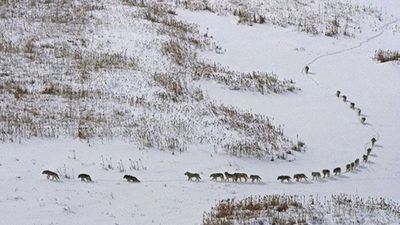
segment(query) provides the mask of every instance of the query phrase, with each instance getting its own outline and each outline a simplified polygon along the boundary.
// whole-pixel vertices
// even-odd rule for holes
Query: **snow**
[[[49,139],[35,138],[18,143],[5,143],[0,145],[0,206],[1,222],[8,225],[31,224],[145,224],[169,224],[174,225],[201,224],[203,211],[208,211],[219,200],[227,198],[243,198],[253,195],[278,194],[308,195],[355,194],[364,197],[384,197],[400,202],[399,132],[400,128],[400,66],[395,63],[380,64],[372,59],[375,49],[398,49],[400,45],[400,21],[393,18],[385,23],[395,22],[374,33],[365,32],[355,38],[314,36],[289,29],[268,25],[239,26],[233,16],[220,16],[206,12],[192,12],[178,9],[178,17],[183,20],[199,24],[200,29],[212,36],[224,50],[224,54],[216,54],[208,51],[200,52],[201,57],[226,65],[235,70],[247,72],[254,71],[274,72],[281,78],[293,79],[301,90],[296,93],[262,95],[258,93],[230,90],[223,86],[209,81],[197,81],[209,97],[217,102],[273,117],[275,124],[282,124],[286,136],[298,138],[306,143],[306,152],[295,152],[291,162],[279,160],[273,162],[249,158],[241,158],[214,151],[212,146],[202,145],[190,146],[186,152],[172,154],[168,151],[140,150],[135,144],[120,140],[104,141],[93,139],[89,143],[69,138]],[[374,147],[368,162],[351,172],[319,181],[283,184],[275,180],[278,175],[303,172],[309,175],[314,171],[341,166],[343,171],[346,164],[363,155],[371,137],[379,137],[378,146]],[[241,171],[262,176],[262,183],[258,184],[209,181],[209,173]],[[53,170],[62,169],[65,165],[71,176],[73,168],[74,179],[63,179],[59,182],[49,182],[41,172],[45,169]],[[356,112],[350,109],[349,104],[335,97],[336,90],[342,91],[367,117],[368,125],[362,125]],[[399,13],[400,6],[396,0],[377,5],[392,13]],[[202,182],[188,182],[183,174],[187,171],[200,172]],[[80,172],[92,175],[93,183],[79,182],[76,177]],[[125,173],[137,176],[141,183],[127,183],[122,178]],[[102,169],[102,158],[112,158],[113,169]],[[142,163],[138,170],[129,169],[130,159]],[[115,41],[110,49],[116,50],[125,47]],[[125,167],[125,172],[118,171],[117,165],[120,159]],[[309,62],[311,73],[307,75],[302,70]],[[343,50],[348,50],[314,60],[319,56]],[[131,35],[115,28],[120,36]],[[110,76],[110,88],[115,85]],[[162,68],[162,63],[152,69]],[[361,47],[351,48],[362,43]]]

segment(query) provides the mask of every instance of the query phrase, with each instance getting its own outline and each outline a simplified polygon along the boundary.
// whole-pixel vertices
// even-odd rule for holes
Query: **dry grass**
[[[400,53],[399,51],[383,50],[380,49],[376,51],[374,57],[375,59],[382,63],[393,61],[400,61]]]
[[[180,78],[177,76],[175,76],[167,74],[154,74],[153,77],[154,81],[158,84],[162,86],[167,92],[161,92],[159,96],[164,100],[170,100],[174,102],[181,102],[185,99],[188,94],[187,86],[185,82]]]
[[[242,73],[230,70],[221,66],[217,64],[210,64],[202,62],[198,62],[197,64],[192,65],[192,75],[193,79],[197,80],[202,79],[208,79],[216,81],[229,87],[233,90],[239,90],[254,91],[262,93],[260,94],[293,92],[300,89],[295,87],[295,83],[291,80],[284,80],[278,79],[277,75],[273,74],[274,73],[260,72]]]
[[[232,2],[209,0],[181,0],[179,6],[191,10],[205,10],[219,14],[230,14],[236,16],[239,24],[245,24],[249,25],[266,23],[283,27],[292,27],[297,30],[315,35],[338,36],[354,36],[361,32],[361,25],[367,18],[377,21],[378,23],[382,21],[382,13],[380,10],[367,5],[358,4],[350,2],[336,1],[307,1],[287,0],[263,1],[230,1]]]
[[[77,66],[79,70],[84,71],[97,71],[103,69],[137,69],[137,60],[132,57],[128,57],[119,53],[112,53],[114,54],[106,53],[82,53],[82,57],[80,55],[77,61],[78,65]]]
[[[175,40],[171,40],[163,44],[162,49],[161,49],[163,54],[169,56],[173,61],[175,63],[180,66],[181,66],[185,65],[189,58],[191,51],[186,47],[179,43],[179,42]]]
[[[357,196],[343,195],[332,195],[330,199],[311,196],[267,195],[268,196],[254,196],[241,200],[230,199],[221,201],[216,204],[209,213],[205,213],[203,217],[203,225],[222,225],[266,224],[274,224],[278,225],[297,224],[325,224],[329,223],[330,216],[334,217],[334,222],[345,225],[359,223],[359,217],[363,219],[364,224],[392,224],[400,221],[400,208],[398,204],[381,198],[374,199],[370,198],[365,200]]]
[[[7,2],[4,16],[10,19],[1,24],[5,30],[13,24],[23,24],[20,30],[0,34],[0,66],[2,70],[0,74],[0,140],[4,142],[13,141],[22,141],[26,138],[37,137],[55,138],[65,136],[84,140],[122,138],[136,143],[139,148],[152,148],[174,153],[185,151],[190,144],[207,144],[218,150],[225,151],[238,156],[264,157],[286,150],[291,144],[279,127],[273,125],[269,118],[249,112],[244,112],[228,106],[217,106],[207,96],[200,87],[193,85],[193,79],[214,79],[228,86],[236,89],[253,91],[256,84],[265,84],[265,92],[274,91],[279,92],[288,87],[275,77],[260,73],[241,74],[227,69],[216,70],[212,76],[192,75],[200,60],[196,55],[196,50],[215,50],[216,46],[210,38],[199,32],[196,26],[177,20],[174,9],[167,4],[133,0],[131,1],[114,1],[111,8],[107,1],[54,1],[22,3]],[[112,48],[115,35],[108,36],[108,31],[101,37],[94,35],[112,27],[125,25],[113,23],[123,18],[129,18],[129,26],[141,28],[134,35],[145,31],[151,34],[149,40],[136,40],[129,50]],[[236,76],[241,78],[242,83],[233,83]],[[116,13],[110,10],[116,6],[120,7]],[[29,14],[22,14],[27,8],[31,9]],[[21,34],[18,38],[14,38],[14,34]]]
[[[210,111],[218,118],[217,122],[223,126],[227,126],[231,130],[235,131],[240,135],[246,136],[241,140],[236,140],[226,144],[223,147],[226,152],[236,156],[250,156],[262,159],[266,156],[270,155],[274,155],[280,152],[284,153],[288,151],[291,144],[291,141],[285,137],[281,128],[273,125],[268,117],[251,113],[252,112],[244,112],[234,108],[221,105],[210,104]]]

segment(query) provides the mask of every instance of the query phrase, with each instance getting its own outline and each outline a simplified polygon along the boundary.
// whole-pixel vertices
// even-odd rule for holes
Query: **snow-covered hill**
[[[400,51],[400,4],[395,0],[380,2],[366,0],[350,1],[340,0],[318,1],[130,1],[107,0],[66,2],[52,1],[15,3],[11,1],[0,1],[0,28],[5,31],[0,36],[0,137],[3,142],[0,146],[0,224],[196,224],[202,224],[204,212],[214,211],[210,208],[223,199],[245,199],[250,196],[278,194],[327,197],[342,193],[357,196],[351,199],[386,198],[400,203],[398,155],[400,123],[400,68],[398,62],[379,63],[373,56],[378,49]],[[226,171],[261,175],[262,183],[222,181],[209,181],[209,174]],[[328,206],[312,213],[328,212],[332,207],[338,215],[323,221],[334,224],[340,221],[347,224],[372,212],[362,209],[340,214],[342,207]],[[349,21],[352,35],[326,36],[327,25],[333,18]],[[237,8],[266,17],[266,24],[238,24]],[[343,175],[311,181],[311,172],[341,167]],[[277,181],[277,176],[304,173],[309,177],[309,181],[285,183]],[[372,151],[367,160],[351,171],[345,173],[345,165],[364,155],[370,146]],[[301,19],[318,26],[318,32],[301,32],[296,25]],[[41,172],[46,169],[53,170],[61,176],[61,182],[50,182]],[[183,174],[187,171],[200,173],[201,182],[189,182]],[[90,173],[94,183],[84,183],[77,179],[79,173]],[[127,173],[136,176],[142,183],[128,183],[121,178]],[[398,214],[379,212],[388,217],[384,221],[399,222]],[[299,153],[291,148],[298,142],[306,143]],[[337,89],[349,99],[346,103],[335,96]],[[360,220],[360,224],[374,224],[376,217],[372,215],[370,219]],[[361,111],[361,116],[349,107],[352,101]],[[379,140],[372,148],[370,141],[373,137]],[[342,216],[355,216],[348,220],[338,220]],[[304,74],[305,65],[310,66],[310,73]],[[361,117],[366,117],[366,125],[360,122]],[[297,23],[290,25],[288,17]]]
[[[272,123],[268,117],[214,103],[192,80],[214,79],[237,89],[257,90],[263,93],[271,92],[282,93],[296,90],[292,82],[278,79],[274,74],[260,73],[253,75],[249,73],[240,74],[223,66],[204,62],[196,56],[195,49],[213,50],[217,48],[211,39],[200,33],[194,25],[177,20],[174,9],[165,4],[151,2],[138,4],[116,1],[83,1],[65,3],[56,2],[42,3],[5,3],[2,9],[3,19],[0,24],[4,32],[1,39],[2,63],[1,97],[4,101],[0,106],[1,119],[1,141],[18,141],[32,137],[58,137],[67,136],[84,140],[121,138],[134,142],[141,148],[150,148],[174,152],[185,151],[188,145],[205,143],[220,151],[228,151],[233,154],[263,157],[278,153],[285,153],[291,145],[290,138],[286,137],[279,126]]]

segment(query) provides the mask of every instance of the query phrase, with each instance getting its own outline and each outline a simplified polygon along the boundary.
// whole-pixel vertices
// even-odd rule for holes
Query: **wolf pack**
[[[257,182],[258,184],[262,180],[260,176],[253,174],[249,176],[245,173],[240,172],[233,173],[226,172],[222,173],[213,173],[209,175],[210,181],[217,181],[236,182],[234,183],[242,182],[246,182],[250,180],[253,183]],[[317,180],[330,177],[331,173],[329,169],[322,169],[321,171],[317,171],[311,172],[312,180]],[[370,141],[370,147],[366,149],[366,153],[362,155],[362,159],[364,163],[368,163],[368,158],[372,151],[372,149],[377,141],[377,138],[373,137]],[[360,164],[360,159],[356,158],[355,160],[345,165],[345,171],[350,172],[357,168]],[[350,102],[350,109],[355,110],[360,118],[361,123],[366,126],[366,117],[361,114],[361,109],[356,107],[354,102]],[[49,180],[57,181],[60,180],[59,175],[55,172],[48,170],[44,170],[42,174],[46,175]],[[201,177],[199,173],[193,173],[188,171],[183,174],[188,177],[187,178],[188,181],[200,181]],[[293,175],[293,179],[297,182],[303,181],[307,181],[308,177],[303,173],[297,173]],[[122,177],[128,182],[136,183],[140,183],[140,180],[134,176],[126,174]],[[82,173],[77,176],[81,181],[88,182],[92,182],[92,178],[87,174]],[[277,177],[277,181],[286,182],[291,182],[292,177],[288,175],[281,175]],[[347,96],[342,94],[338,89],[336,92],[336,97],[341,98],[345,103],[349,102]],[[335,176],[340,176],[342,172],[341,167],[337,167],[332,170],[332,174]],[[308,68],[306,66],[306,72],[308,72]]]
[[[253,175],[248,175],[245,173],[240,172],[233,173],[226,172],[222,173],[211,173],[209,177],[211,181],[217,181],[236,182],[234,183],[242,182],[246,182],[250,181],[253,183],[260,183],[262,179],[259,175],[251,174]],[[331,173],[329,169],[322,169],[322,171],[315,171],[311,173],[312,180],[317,180],[330,177]],[[366,153],[362,157],[364,163],[368,163],[368,158],[377,140],[376,138],[371,138],[371,147],[367,148]],[[356,158],[355,160],[345,165],[346,172],[352,171],[360,165],[360,159]],[[55,172],[48,170],[44,170],[42,174],[46,175],[49,180],[57,181],[60,180],[59,175]],[[188,171],[183,174],[188,177],[187,178],[188,181],[200,181],[201,177],[199,173],[193,173]],[[293,175],[293,179],[297,182],[303,181],[307,181],[308,177],[303,173],[298,173]],[[140,180],[134,176],[126,174],[122,177],[128,182],[136,183],[140,183]],[[83,173],[78,175],[79,179],[84,182],[92,182],[92,177],[88,174]],[[281,175],[277,177],[277,181],[286,182],[291,182],[292,177],[288,175]],[[334,176],[341,176],[342,171],[341,167],[337,167],[332,170]]]
[[[252,183],[261,181],[261,177],[258,175],[251,175],[249,176],[245,173],[230,173],[226,172],[224,173],[211,173],[210,177],[212,181],[219,181],[217,180],[223,181],[242,182],[246,182],[250,179]],[[42,174],[47,176],[47,179],[55,181],[59,181],[60,179],[59,175],[55,172],[48,170],[43,170]],[[201,179],[200,174],[198,173],[185,172],[184,175],[186,175],[189,181],[200,181]],[[78,175],[78,179],[79,179],[84,182],[93,182],[92,177],[88,174],[83,173]],[[123,178],[124,179],[128,182],[136,183],[140,183],[140,180],[134,176],[130,175],[124,175]]]
[[[59,181],[60,179],[59,175],[55,172],[49,170],[45,170],[41,173],[47,176],[47,179],[55,181]],[[90,175],[88,174],[83,173],[78,175],[78,179],[79,179],[84,182],[93,182],[93,181]],[[140,183],[140,180],[134,176],[130,175],[124,175],[123,177],[127,182]]]
[[[366,118],[362,113],[362,112],[361,108],[356,107],[355,103],[350,101],[349,100],[347,96],[343,94],[342,93],[340,90],[337,90],[336,93],[336,97],[342,99],[344,103],[350,103],[350,109],[351,109],[357,112],[358,117],[359,116],[360,121],[363,125],[367,125]]]

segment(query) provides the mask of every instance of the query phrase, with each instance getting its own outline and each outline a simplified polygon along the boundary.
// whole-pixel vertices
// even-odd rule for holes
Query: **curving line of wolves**
[[[246,182],[250,179],[252,183],[261,181],[261,177],[258,175],[251,175],[249,176],[245,173],[233,173],[225,172],[223,173],[213,173],[209,176],[212,181],[218,181],[218,179],[221,181]],[[317,180],[323,178],[330,177],[330,169],[322,169],[322,176],[320,172],[311,172],[312,180]],[[186,172],[183,174],[187,176],[188,181],[200,181],[201,178],[199,173]],[[41,174],[47,175],[47,179],[56,180],[56,181],[60,179],[57,173],[49,170],[44,170]],[[346,165],[346,172],[349,172],[358,167],[360,163],[360,159],[357,158],[352,162]],[[307,180],[308,177],[303,173],[293,174],[293,178],[298,182],[302,180]],[[123,179],[125,179],[129,182],[139,183],[141,181],[135,177],[131,175],[124,175]],[[86,174],[79,174],[78,178],[85,182],[92,182],[90,175]],[[277,177],[277,180],[290,182],[292,177],[288,175],[281,175]],[[367,154],[363,156],[363,162],[367,162],[370,154],[373,148],[367,148]],[[336,167],[333,170],[334,177],[340,175],[342,171],[340,167]],[[373,147],[377,141],[376,138],[371,138],[371,146]]]
[[[320,172],[312,172],[311,175],[313,180],[316,180],[330,176],[330,170],[328,169],[323,169],[322,171],[323,177],[322,177]],[[371,140],[371,147],[366,149],[366,154],[361,155],[364,163],[368,162],[368,157],[370,154],[377,140],[374,136]],[[366,117],[362,116],[360,108],[355,107],[355,103],[354,102],[350,102],[350,109],[355,110],[360,118],[361,123],[366,126]],[[360,159],[358,158],[352,162],[348,164],[346,164],[345,169],[346,167],[346,172],[349,172],[353,170],[357,167],[358,167],[360,163]],[[294,174],[293,179],[295,179],[297,182],[303,180],[307,180],[308,177],[303,173],[298,173],[300,174]],[[290,183],[291,177],[288,175],[281,175],[276,179],[282,182],[286,181]],[[341,91],[337,90],[336,93],[336,97],[341,98],[342,98],[343,102],[348,102],[347,96],[341,94]],[[341,167],[337,167],[333,169],[333,174],[336,176],[340,175],[342,171],[341,172]],[[306,74],[309,69],[307,65],[306,70]]]
[[[360,118],[361,123],[364,125],[366,124],[366,117],[361,114],[361,109],[356,107],[355,108],[355,103],[349,101],[346,95],[342,95],[341,91],[337,90],[336,93],[336,97],[341,98],[342,98],[343,102],[350,102],[350,107],[350,109],[355,110]]]
[[[350,102],[350,107],[351,109],[356,111],[360,119],[360,120],[363,125],[366,125],[366,118],[365,116],[361,114],[361,109],[356,107],[354,102]],[[370,154],[377,140],[374,136],[371,140],[371,147],[366,149],[367,153],[362,156],[364,162],[366,162],[368,161],[368,157]],[[341,91],[337,90],[336,93],[336,97],[340,98],[341,97],[344,103],[348,102],[347,96],[345,95],[341,95]],[[349,164],[346,165],[346,171],[350,171],[354,165],[352,165],[353,163]],[[357,165],[359,160],[357,158]],[[356,163],[355,161],[354,163]]]
[[[213,173],[209,176],[212,181],[218,181],[218,179],[221,181],[246,182],[250,179],[252,183],[261,181],[261,177],[258,175],[251,175],[249,176],[245,173],[233,173],[225,172],[223,173]],[[319,171],[311,172],[312,180],[317,180],[323,178],[330,177],[330,169],[322,169],[322,175]],[[47,179],[58,181],[60,179],[57,173],[49,170],[44,170],[41,174],[47,175]],[[186,172],[183,174],[187,176],[188,181],[200,181],[201,178],[199,173]],[[359,157],[352,162],[346,165],[346,172],[350,172],[360,165],[360,161]],[[366,163],[371,152],[373,147],[377,141],[376,138],[371,138],[371,148],[367,148],[367,154],[363,156],[363,162]],[[303,173],[293,174],[293,179],[298,182],[302,180],[307,180],[308,177]],[[129,182],[138,183],[141,181],[139,179],[131,175],[124,175],[123,179],[125,179]],[[78,178],[85,182],[92,182],[90,175],[82,173],[78,175]],[[292,178],[288,175],[281,175],[277,177],[277,180],[290,182]],[[337,167],[332,170],[335,177],[341,174],[341,167]]]
[[[322,172],[322,177],[320,172],[311,172],[312,180],[317,180],[323,178],[330,177],[330,170],[328,169],[323,169]],[[346,172],[349,172],[353,170],[360,165],[360,159],[358,158],[352,162],[348,164],[346,164]],[[371,148],[367,148],[367,154],[363,155],[363,162],[366,163],[368,162],[368,157],[370,154],[372,150],[372,148],[375,144],[377,140],[375,139],[377,138],[372,138],[371,141]],[[298,173],[300,174],[294,174],[293,179],[297,180],[295,181],[307,180],[308,177],[303,173]],[[290,176],[286,175],[280,175],[282,176],[278,176],[277,180],[279,180],[282,182],[286,181],[290,182],[291,178]],[[337,167],[333,169],[333,173],[335,177],[336,176],[340,175],[342,171],[341,167]]]
[[[209,176],[212,181],[218,181],[219,178],[222,181],[242,182],[246,182],[250,179],[252,183],[261,181],[261,177],[258,175],[251,175],[249,176],[245,173],[233,173],[226,172],[222,173],[213,173]],[[311,173],[312,180],[317,180],[323,178],[330,177],[330,169],[323,169],[321,176],[321,172],[317,171]],[[363,162],[366,163],[371,152],[377,140],[374,136],[371,140],[371,147],[366,149],[366,154],[362,155]],[[188,181],[200,181],[201,178],[199,173],[186,172],[183,174],[187,176]],[[47,175],[47,179],[56,180],[56,181],[60,179],[57,173],[49,170],[44,170],[41,174]],[[354,102],[350,102],[350,107],[352,110],[356,110],[362,124],[365,125],[366,123],[366,118],[362,116],[360,108],[356,108]],[[358,167],[360,163],[360,159],[358,158],[345,166],[347,172],[351,171]],[[302,180],[307,180],[308,177],[303,173],[298,173],[293,175],[293,179],[298,182]],[[140,183],[139,179],[131,175],[124,175],[123,179],[129,182]],[[79,174],[78,178],[85,182],[92,182],[90,175],[86,174]],[[281,175],[277,177],[277,180],[290,182],[292,178],[288,175]],[[341,95],[341,91],[338,90],[336,93],[336,97],[341,98],[345,103],[349,101],[348,100],[346,95]],[[342,171],[340,167],[336,167],[333,170],[334,177],[340,175]],[[308,68],[306,66],[306,72],[308,72]]]

